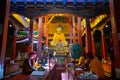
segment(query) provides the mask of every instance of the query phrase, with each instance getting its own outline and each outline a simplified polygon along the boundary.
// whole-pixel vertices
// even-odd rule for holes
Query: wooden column
[[[4,62],[6,50],[7,37],[8,29],[8,20],[9,16],[10,4],[10,0],[0,0],[0,79],[4,78],[3,77],[4,71]]]
[[[86,18],[86,53],[88,54],[92,54],[92,48],[91,35],[91,31],[89,18]]]
[[[73,34],[73,29],[71,24],[70,27],[70,43],[72,43],[72,41],[73,39],[72,40],[73,36],[72,38]]]
[[[46,45],[48,45],[48,44],[49,38],[48,40],[49,34],[49,27],[48,29],[49,24],[46,29]]]
[[[75,30],[75,16],[72,17],[73,25],[73,43],[75,43],[76,37],[75,33],[76,35]]]
[[[47,25],[46,26],[46,45],[48,45],[48,36],[49,32],[48,34],[48,28],[49,24]],[[46,24],[48,22],[48,18],[46,16]]]
[[[46,44],[44,45],[48,45],[48,33],[47,20],[47,16],[45,16],[45,22],[44,26],[45,24],[44,29],[44,35],[46,38],[46,39],[44,43]]]
[[[71,19],[69,20],[70,19],[66,17],[66,16],[64,16],[67,21],[70,25],[70,29],[69,27],[70,31],[69,29],[70,33],[70,43],[72,43],[73,30],[73,24]]]
[[[78,42],[82,48],[82,36],[81,23],[81,19],[82,18],[78,17]]]
[[[110,2],[110,11],[111,15],[112,29],[112,33],[113,41],[114,51],[115,59],[115,63],[116,67],[119,67],[120,69],[120,64],[117,63],[120,61],[119,55],[120,57],[120,49],[119,45],[120,47],[119,43],[118,34],[118,30],[120,30],[119,28],[120,26],[120,17],[119,13],[120,13],[118,9],[119,6],[120,8],[120,0],[109,0]]]
[[[95,58],[96,56],[96,50],[94,38],[92,33],[91,37],[92,39],[92,53]]]
[[[30,52],[33,52],[33,42],[34,34],[33,30],[34,32],[33,26],[34,28],[34,19],[32,17],[30,20],[30,32],[29,30],[30,36],[30,44],[28,48],[29,48],[28,50],[28,54]]]
[[[39,20],[38,25],[38,52],[41,52],[42,50],[42,43],[41,45],[42,41],[42,17],[39,17],[38,22]]]
[[[44,36],[46,36],[45,46],[46,45],[48,45],[48,33],[49,35],[48,30],[48,26],[51,21],[52,21],[55,16],[52,16],[49,20],[48,22],[47,16],[45,16],[45,20],[44,31]]]
[[[13,60],[15,60],[16,54],[16,30],[14,30],[13,43],[13,52],[11,58]]]
[[[107,57],[106,52],[105,39],[104,33],[102,29],[101,33],[102,45],[101,43],[102,49],[102,58],[106,59]]]
[[[112,26],[112,36],[113,40],[114,54],[114,61],[112,63],[112,67],[113,73],[111,74],[115,75],[112,77],[114,77],[118,76],[116,77],[120,79],[120,76],[118,75],[120,71],[120,63],[119,65],[120,59],[120,43],[118,42],[120,42],[118,38],[118,33],[120,33],[120,9],[119,11],[120,5],[120,0],[109,0],[110,5],[109,3],[110,7],[111,20]],[[116,68],[116,73],[115,71]]]

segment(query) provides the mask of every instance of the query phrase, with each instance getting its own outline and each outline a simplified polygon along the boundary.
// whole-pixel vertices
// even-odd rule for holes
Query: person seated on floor
[[[93,57],[93,55],[92,54],[88,54],[89,62],[89,66],[88,66],[90,71],[93,73],[95,73],[97,75],[99,76],[97,77],[101,78],[99,79],[104,78],[104,70],[102,64],[98,58],[97,57]]]
[[[25,74],[29,74],[33,71],[37,70],[37,66],[38,67],[42,66],[39,64],[38,63],[36,60],[37,58],[37,53],[35,52],[31,52],[28,54],[28,58],[26,58],[23,64],[22,72]]]
[[[78,62],[77,66],[79,66],[84,69],[86,64],[88,60],[86,57],[86,55],[87,54],[83,53],[78,60]]]

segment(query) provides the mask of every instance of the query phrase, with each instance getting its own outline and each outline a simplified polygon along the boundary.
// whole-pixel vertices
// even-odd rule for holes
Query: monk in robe
[[[104,70],[102,64],[98,58],[96,57],[88,56],[91,60],[89,64],[89,67],[90,71],[96,74],[97,74],[100,79],[103,78],[104,78]]]
[[[87,63],[87,59],[85,54],[86,53],[82,54],[78,60],[78,64],[77,65],[82,67],[83,68],[84,68],[86,63]]]
[[[33,72],[31,71],[36,71],[37,69],[38,68],[42,65],[38,63],[37,60],[37,53],[35,52],[30,52],[28,56],[29,57],[25,59],[23,65],[22,69],[22,73],[27,74],[31,74]]]

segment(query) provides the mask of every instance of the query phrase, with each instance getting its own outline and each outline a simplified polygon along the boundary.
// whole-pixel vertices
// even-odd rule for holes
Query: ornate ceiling
[[[19,14],[21,14],[27,17],[37,17],[41,15],[46,15],[48,13],[70,13],[75,14],[79,16],[86,17],[94,17],[100,14],[105,13],[109,13],[109,0],[11,0],[11,12],[15,12]]]
[[[99,26],[105,26],[106,25],[106,22],[104,20],[102,24],[104,24],[104,25],[99,25],[98,23],[99,23],[99,20],[100,18],[99,17],[100,15],[102,15],[102,14],[109,14],[109,0],[11,0],[11,8],[10,8],[10,11],[11,13],[17,13],[23,15],[24,17],[28,17],[28,18],[37,18],[36,20],[38,19],[39,16],[44,16],[44,15],[47,15],[49,19],[49,16],[51,17],[51,16],[54,16],[52,15],[54,13],[54,15],[60,13],[64,14],[65,13],[73,14],[84,18],[84,17],[87,17],[87,18],[94,18],[95,19],[93,23],[94,25],[91,25],[92,30],[93,29],[93,33],[94,33],[94,31],[96,31],[96,29],[102,30],[103,27],[98,28]],[[19,21],[20,24],[18,26],[29,27],[29,24],[26,24],[27,22],[25,22],[25,20],[23,20],[24,18],[21,19],[21,20],[23,20],[23,21],[21,22],[20,20]],[[62,19],[64,17],[58,16],[54,18],[52,21],[54,21],[54,19],[57,20],[58,17],[60,17],[59,19],[61,18]],[[11,20],[10,21],[12,21],[13,20],[13,17],[15,18],[14,16],[10,16],[10,18]],[[109,17],[107,17],[108,19],[107,19],[107,22],[109,21]],[[17,17],[16,19],[20,19],[20,18]],[[22,22],[25,22],[25,25],[24,25],[24,23],[22,23]],[[83,30],[83,35],[84,35],[84,30]],[[65,14],[66,16],[67,14]],[[98,17],[99,19],[97,19]],[[14,22],[15,24],[16,22]],[[27,25],[27,26],[24,26]],[[95,23],[97,23],[95,24]],[[95,27],[93,28],[93,27]],[[48,14],[49,14],[49,15]],[[20,17],[21,17],[21,16]],[[106,20],[106,19],[105,19]],[[96,20],[96,21],[95,21]],[[92,23],[91,23],[92,24]]]
[[[93,35],[96,30],[103,30],[103,29],[107,23],[108,22],[110,21],[109,15],[106,14],[109,14],[109,0],[11,0],[11,5],[10,12],[11,12],[12,16],[10,16],[10,20],[15,26],[19,26],[18,28],[22,27],[21,28],[25,29],[29,27],[29,21],[27,22],[25,21],[25,17],[29,18],[37,18],[36,21],[40,15],[41,16],[47,15],[47,17],[48,19],[52,17],[54,18],[50,20],[52,21],[50,22],[58,21],[58,22],[62,20],[67,20],[62,18],[65,18],[65,16],[70,17],[71,15],[69,14],[73,14],[84,18],[86,17],[89,18],[94,19],[91,23],[90,25],[92,30],[92,33]],[[82,32],[82,36],[84,36],[85,32],[84,28],[83,26]],[[16,13],[21,14],[16,17],[14,15],[16,14],[12,14],[12,13]],[[62,13],[62,16],[58,15]],[[81,23],[84,22],[82,19]],[[65,13],[70,13],[68,14],[63,14]],[[103,16],[106,15],[105,17],[100,17]],[[34,29],[37,30],[37,29],[38,28]],[[24,16],[20,16],[22,15],[23,15]],[[16,20],[17,22],[14,21]],[[101,18],[101,22],[100,20]],[[56,17],[53,17],[54,16]],[[17,20],[18,19],[20,20]],[[64,21],[63,22],[64,24]]]

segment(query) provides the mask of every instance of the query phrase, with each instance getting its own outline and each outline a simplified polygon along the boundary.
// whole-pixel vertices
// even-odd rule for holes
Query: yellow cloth
[[[92,59],[89,65],[90,71],[91,71],[96,74],[97,74],[99,78],[103,78],[104,76],[104,70],[102,64],[98,59],[96,56],[94,59]]]
[[[82,65],[80,64],[84,62],[83,61],[86,59],[82,56],[81,56],[78,61],[78,65]]]

